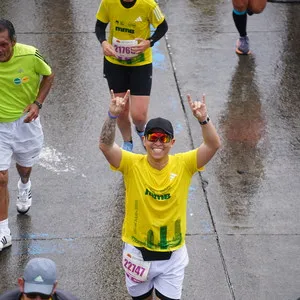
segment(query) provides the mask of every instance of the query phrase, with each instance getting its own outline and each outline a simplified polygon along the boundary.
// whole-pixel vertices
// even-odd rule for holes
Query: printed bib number
[[[135,40],[123,40],[117,39],[114,37],[113,36],[112,44],[114,48],[118,59],[125,60],[129,60],[132,58],[137,56],[139,54],[134,53],[131,48],[133,46],[135,46],[139,43]]]
[[[144,261],[136,257],[135,257],[130,253],[124,253],[123,256],[123,267],[125,271],[127,276],[133,281],[138,283],[146,281],[147,279],[150,268],[151,262],[147,261]]]

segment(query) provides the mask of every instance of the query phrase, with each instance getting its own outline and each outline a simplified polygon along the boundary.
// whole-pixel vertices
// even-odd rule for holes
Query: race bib
[[[129,60],[138,55],[139,54],[134,53],[131,48],[133,46],[135,46],[139,43],[135,40],[123,40],[117,39],[114,37],[113,36],[112,44],[115,50],[117,58],[121,60]]]
[[[133,281],[138,283],[145,282],[147,279],[150,268],[151,262],[147,261],[143,261],[142,259],[135,257],[130,253],[124,251],[123,256],[123,267],[125,271],[127,276]]]

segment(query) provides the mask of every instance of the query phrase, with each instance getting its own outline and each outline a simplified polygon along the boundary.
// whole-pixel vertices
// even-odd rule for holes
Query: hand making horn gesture
[[[109,107],[109,114],[111,118],[117,118],[124,109],[127,102],[129,98],[130,92],[130,90],[127,90],[126,94],[122,97],[115,96],[113,90],[111,90],[111,101]]]
[[[202,97],[202,101],[193,101],[190,95],[187,95],[187,99],[190,107],[194,116],[198,119],[199,122],[205,122],[203,121],[207,120],[208,114],[207,116],[206,103],[205,94],[203,94]]]

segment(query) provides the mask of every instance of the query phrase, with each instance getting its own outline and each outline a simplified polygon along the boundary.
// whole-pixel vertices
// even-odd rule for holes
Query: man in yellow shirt
[[[9,21],[4,19],[0,19],[0,251],[12,244],[12,239],[8,223],[8,207],[9,203],[8,182],[8,170],[13,156],[16,161],[16,167],[20,177],[18,184],[18,188],[17,209],[19,213],[24,214],[29,210],[32,202],[30,176],[33,164],[37,161],[38,157],[43,145],[43,133],[39,117],[39,111],[51,87],[54,76],[50,67],[36,48],[16,42],[15,30],[13,24]]]
[[[106,121],[103,126],[100,137],[100,149],[110,164],[112,169],[122,172],[124,179],[126,192],[125,201],[125,213],[122,231],[122,238],[124,242],[123,257],[123,267],[125,271],[127,289],[133,299],[152,299],[153,291],[159,299],[165,300],[180,299],[185,268],[188,263],[188,255],[185,245],[187,200],[189,187],[192,176],[203,168],[214,155],[220,146],[220,140],[215,128],[207,115],[205,97],[200,101],[194,101],[188,96],[189,105],[201,128],[204,142],[197,148],[188,152],[172,155],[168,153],[175,143],[173,126],[170,121],[163,118],[156,118],[149,120],[146,126],[143,141],[147,154],[135,154],[123,150],[114,142],[115,138],[116,121],[126,106],[129,96],[129,90],[123,98],[115,96],[113,92]]]
[[[126,107],[118,118],[117,123],[123,138],[122,149],[132,152],[133,148],[131,125],[130,118],[135,126],[135,130],[141,139],[144,134],[144,128],[147,121],[148,110],[152,81],[152,51],[151,47],[160,39],[164,36],[168,29],[168,26],[164,16],[155,0],[102,0],[96,15],[97,20],[95,29],[96,35],[102,47],[104,55],[104,66],[103,70],[104,76],[107,80],[109,89],[113,89],[117,96],[123,97],[128,89],[131,89],[130,101],[127,102]],[[108,39],[106,39],[106,34],[105,30],[108,24],[110,29]],[[151,25],[156,28],[152,35],[150,29]]]

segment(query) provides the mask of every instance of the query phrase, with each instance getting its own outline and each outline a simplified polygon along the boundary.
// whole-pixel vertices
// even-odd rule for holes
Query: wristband
[[[209,116],[207,116],[206,119],[207,120],[201,121],[198,120],[198,121],[200,124],[201,125],[206,125],[210,120]]]
[[[108,115],[110,119],[116,119],[119,117],[117,116],[111,115],[110,111],[108,111]]]
[[[42,107],[42,103],[38,102],[36,99],[33,103],[37,105],[40,110]]]

